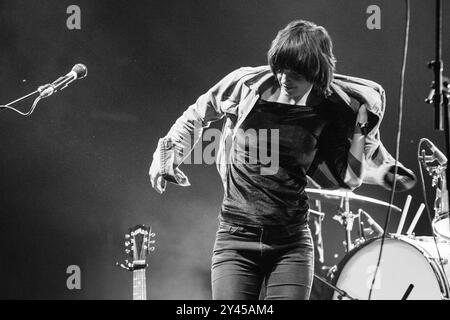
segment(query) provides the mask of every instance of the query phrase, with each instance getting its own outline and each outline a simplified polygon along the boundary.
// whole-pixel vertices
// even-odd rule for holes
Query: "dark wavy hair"
[[[332,51],[332,41],[326,29],[311,22],[303,20],[297,20],[291,22],[283,29],[279,31],[268,52],[268,62],[274,74],[283,69],[287,69],[292,70],[304,76],[307,81],[313,83],[317,89],[325,95],[330,95],[330,85],[334,75],[336,60]]]

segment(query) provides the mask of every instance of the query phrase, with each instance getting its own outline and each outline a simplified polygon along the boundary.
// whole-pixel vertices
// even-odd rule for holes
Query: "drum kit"
[[[383,201],[353,193],[348,190],[329,190],[313,188],[305,188],[310,199],[319,204],[317,210],[310,210],[310,214],[314,215],[316,219],[324,220],[325,214],[321,212],[320,202],[339,203],[337,214],[332,218],[338,221],[345,229],[345,244],[346,253],[342,260],[329,270],[327,276],[314,275],[315,279],[322,283],[327,289],[324,299],[343,300],[450,300],[450,225],[447,194],[445,179],[445,167],[440,165],[427,170],[433,178],[433,184],[436,188],[435,216],[432,222],[433,236],[415,236],[413,232],[425,206],[421,204],[406,233],[402,234],[403,226],[410,206],[411,196],[408,196],[403,209]],[[396,233],[385,234],[383,230],[368,213],[361,209],[356,213],[351,212],[349,203],[361,205],[372,204],[390,208],[392,212],[403,213]],[[357,238],[352,240],[352,229],[357,225]],[[363,218],[370,227],[364,228]],[[382,250],[381,260],[379,260],[381,246]]]

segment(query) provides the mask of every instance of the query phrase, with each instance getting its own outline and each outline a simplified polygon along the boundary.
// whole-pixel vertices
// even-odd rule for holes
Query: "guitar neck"
[[[146,277],[145,268],[141,268],[143,269],[133,270],[133,300],[145,300],[147,299],[146,294]]]

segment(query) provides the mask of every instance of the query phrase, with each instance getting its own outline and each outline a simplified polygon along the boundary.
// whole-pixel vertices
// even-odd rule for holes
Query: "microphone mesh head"
[[[77,75],[77,79],[79,79],[83,78],[87,76],[87,67],[85,65],[81,64],[76,64],[72,69]]]

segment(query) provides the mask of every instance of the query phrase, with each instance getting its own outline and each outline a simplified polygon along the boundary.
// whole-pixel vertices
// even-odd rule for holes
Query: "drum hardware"
[[[421,144],[425,142],[434,154],[427,156],[422,148],[419,158],[422,165],[431,177],[432,179],[432,187],[436,187],[434,206],[435,215],[432,221],[433,232],[442,239],[450,240],[450,228],[449,205],[446,176],[447,160],[443,154],[436,148],[432,142],[425,138],[420,139],[419,149]],[[429,165],[437,160],[438,165]]]
[[[402,231],[410,205],[412,197],[408,195],[403,209],[401,218],[395,234],[392,234],[393,237],[402,236]],[[410,237],[414,237],[414,233],[413,232],[419,219],[420,219],[422,213],[425,207],[425,203],[421,203],[406,233],[406,236]]]
[[[411,235],[422,213],[425,207],[425,204],[423,203],[421,203],[418,210],[415,215],[412,222],[411,223],[406,234],[407,236]]]
[[[341,204],[341,206],[343,201],[344,208],[341,207],[338,211],[342,220],[342,225],[344,226],[345,230],[346,237],[345,238],[346,248],[346,252],[348,252],[352,250],[353,246],[351,239],[351,233],[353,226],[354,220],[356,216],[350,211],[350,208],[349,197],[347,193],[343,198]]]
[[[363,244],[366,240],[365,238],[361,237],[360,237],[356,239],[355,240],[353,244],[353,248],[356,248]]]
[[[443,258],[439,259],[438,257],[430,257],[428,258],[432,259],[438,263],[440,263],[444,265],[448,264],[448,260],[447,258]]]
[[[408,195],[403,209],[402,214],[399,225],[398,226],[396,234],[399,235],[402,233],[403,226],[406,219],[412,198],[412,196],[410,195]]]
[[[412,240],[415,240],[416,238],[415,234],[408,235],[394,234],[390,234],[389,236],[394,239],[401,239],[408,238]]]
[[[359,300],[352,297],[346,292],[345,291],[340,289],[327,281],[323,278],[319,276],[316,274],[314,274],[314,277],[329,287],[333,290],[338,293],[338,299],[341,300],[344,298],[348,298],[350,300]]]
[[[337,213],[331,218],[334,220],[338,222],[342,225],[344,226],[345,232],[345,241],[343,241],[343,244],[346,250],[346,252],[349,252],[353,247],[351,240],[351,233],[353,226],[354,220],[356,217],[349,209],[349,207],[348,198],[346,201],[346,205],[345,205],[347,209],[340,207],[337,208]]]
[[[359,207],[357,215],[350,212],[345,212],[343,209],[339,208],[338,213],[332,218],[345,226],[346,234],[346,240],[342,242],[345,248],[346,246],[346,252],[348,252],[356,247],[360,246],[363,243],[370,238],[381,236],[384,232],[383,228],[365,211]],[[358,220],[358,237],[352,243],[351,237],[351,233],[354,223],[355,218]],[[360,217],[364,216],[369,227],[367,229],[364,223]]]
[[[446,258],[441,258],[441,263],[445,265],[448,264],[448,259]]]
[[[369,229],[369,233],[371,230],[371,233],[369,235],[375,234],[375,236],[379,236],[383,235],[384,231],[382,227],[365,211],[362,209],[359,209],[358,211],[360,217],[361,215],[361,214],[365,216],[366,220],[370,227]]]
[[[384,232],[383,228],[365,211],[359,207],[357,216],[359,221],[358,237],[353,244],[353,248],[358,247],[369,239],[376,237],[382,236]],[[366,223],[370,226],[366,229],[364,222],[361,218],[363,215],[365,217]]]
[[[404,294],[402,298],[400,299],[402,300],[406,300],[410,294],[412,290],[414,287],[414,285],[412,284],[410,284]]]
[[[371,228],[365,228],[364,225],[363,221],[361,221],[361,216],[359,213],[358,222],[358,238],[355,239],[353,243],[353,248],[359,247],[359,246],[367,240],[367,236],[368,238],[373,232]]]
[[[304,188],[310,198],[316,200],[322,200],[335,203],[337,199],[340,203],[340,206],[337,211],[337,214],[332,218],[344,226],[345,230],[345,239],[344,244],[346,252],[350,252],[354,247],[351,237],[351,231],[352,231],[355,219],[358,219],[359,239],[355,241],[356,245],[364,241],[364,236],[363,229],[361,226],[361,218],[360,214],[354,214],[350,209],[350,200],[365,203],[372,203],[384,206],[390,206],[395,210],[400,212],[401,209],[386,202],[356,194],[346,189],[340,190],[330,190],[324,189]]]
[[[316,210],[310,209],[309,208],[309,212],[319,217],[322,222],[324,219],[325,214],[322,212]]]

